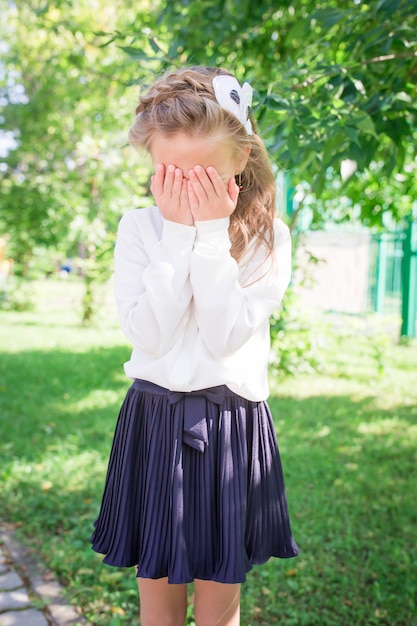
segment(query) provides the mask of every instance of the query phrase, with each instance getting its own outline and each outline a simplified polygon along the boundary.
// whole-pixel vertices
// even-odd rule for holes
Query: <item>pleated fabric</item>
[[[272,556],[287,558],[298,555],[298,548],[292,536],[281,464],[272,417],[267,403],[249,401],[233,393],[225,385],[192,393],[194,404],[189,404],[190,394],[172,392],[146,381],[137,380],[130,388],[120,411],[112,447],[101,507],[91,540],[93,549],[105,555],[104,563],[121,567],[137,566],[137,576],[152,579],[167,577],[170,583],[185,583],[198,579],[229,583],[243,582],[253,565],[263,563]],[[197,425],[191,439],[188,426],[190,421]]]

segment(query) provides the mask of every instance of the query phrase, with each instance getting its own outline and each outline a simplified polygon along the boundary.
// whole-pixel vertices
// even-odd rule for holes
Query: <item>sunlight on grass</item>
[[[375,421],[371,423],[361,423],[358,427],[358,433],[365,435],[370,435],[380,437],[390,435],[389,442],[401,441],[403,445],[407,445],[414,446],[417,441],[417,424],[413,425],[408,424],[404,421],[395,416],[391,418],[387,418]],[[415,415],[417,421],[417,411],[413,411]]]
[[[70,445],[66,442],[61,445],[57,445],[47,449],[44,460],[34,463],[29,463],[24,460],[16,459],[10,463],[9,471],[16,485],[23,479],[27,485],[32,484],[46,491],[53,487],[67,491],[76,491],[85,486],[85,479],[91,481],[92,477],[101,479],[106,468],[106,463],[101,454],[94,451],[76,453],[77,445]]]
[[[416,610],[417,515],[413,496],[417,482],[417,387],[415,380],[417,345],[400,346],[378,334],[374,321],[331,319],[332,330],[322,340],[324,366],[319,374],[298,374],[290,378],[271,378],[271,403],[282,457],[294,535],[301,549],[300,557],[288,561],[275,559],[251,571],[242,590],[242,626],[380,626],[414,626]],[[83,610],[88,622],[97,626],[138,625],[137,589],[133,570],[109,569],[90,548],[89,539],[99,506],[112,438],[120,404],[129,385],[122,369],[131,349],[120,332],[110,294],[104,288],[98,325],[87,329],[79,325],[81,286],[74,282],[47,281],[36,286],[38,301],[35,310],[22,313],[0,312],[0,338],[2,349],[0,364],[0,508],[2,520],[13,523],[23,541],[27,542],[64,583],[69,600]],[[187,626],[193,625],[191,609]],[[329,328],[328,318],[320,327]]]
[[[120,394],[113,390],[95,389],[85,395],[80,399],[76,401],[71,401],[71,393],[69,392],[64,394],[63,398],[64,402],[57,403],[55,409],[63,413],[73,414],[93,409],[95,410],[107,407],[109,404],[114,405],[118,402]]]

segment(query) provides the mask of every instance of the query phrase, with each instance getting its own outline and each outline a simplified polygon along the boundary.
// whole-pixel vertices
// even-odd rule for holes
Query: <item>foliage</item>
[[[359,1],[342,4],[334,0],[318,3],[307,0],[288,0],[277,5],[263,0],[255,3],[218,0],[191,3],[187,0],[162,2],[155,12],[158,16],[149,38],[149,30],[131,29],[112,38],[120,41],[128,37],[130,45],[121,45],[131,58],[141,60],[140,80],[147,60],[150,69],[158,63],[161,68],[175,67],[185,63],[222,65],[234,71],[239,78],[249,79],[256,89],[255,114],[272,156],[280,168],[290,172],[295,186],[304,180],[308,182],[307,193],[318,199],[325,190],[333,187],[333,198],[337,198],[341,189],[356,202],[362,198],[359,192],[361,177],[364,173],[374,186],[385,177],[390,185],[392,173],[400,172],[408,188],[415,192],[416,127],[417,117],[415,84],[417,72],[417,15],[413,0],[380,0],[376,2]],[[358,217],[368,224],[381,224],[383,211],[390,211],[395,219],[409,212],[411,207],[398,204],[401,194],[394,185],[395,199],[386,206],[371,200],[363,204]],[[326,214],[312,223],[320,223],[333,214],[321,209]],[[334,190],[333,179],[339,182]]]
[[[2,118],[2,138],[8,141],[0,159],[0,180],[2,195],[0,230],[10,236],[8,253],[14,260],[14,270],[17,275],[30,277],[34,254],[45,256],[52,249],[56,258],[81,257],[79,268],[86,281],[86,299],[91,297],[89,288],[93,281],[104,280],[108,275],[115,233],[119,217],[135,200],[137,179],[144,176],[133,163],[133,152],[126,150],[126,133],[133,108],[122,83],[128,79],[117,49],[103,49],[94,30],[118,26],[116,7],[103,7],[101,0],[49,4],[33,0],[29,2],[7,3],[1,24],[3,61],[0,88],[3,107]],[[87,319],[93,310],[86,306],[83,317]],[[57,270],[51,258],[49,272]]]
[[[291,194],[295,195],[290,222],[294,229],[300,214],[310,215],[309,227],[317,228],[329,221],[357,220],[378,227],[407,215],[416,196],[416,138],[417,14],[413,0],[351,0],[345,4],[334,0],[285,0],[277,5],[264,0],[255,3],[235,0],[119,1],[110,5],[103,0],[60,0],[52,4],[39,0],[19,1],[3,4],[0,34],[2,38],[0,74],[1,131],[0,174],[1,199],[0,232],[9,234],[9,255],[14,258],[16,275],[27,277],[33,272],[35,256],[53,272],[57,258],[81,256],[86,285],[84,319],[88,319],[95,309],[91,291],[98,278],[105,279],[111,265],[111,250],[119,216],[129,207],[149,203],[148,166],[126,147],[126,135],[137,95],[161,70],[188,64],[221,64],[255,86],[254,113],[277,168],[286,172]]]
[[[311,317],[302,313],[294,288],[289,288],[286,294],[283,308],[275,313],[270,319],[271,351],[270,368],[273,375],[279,377],[317,371],[322,368],[322,347],[320,343],[325,329],[321,326],[320,331],[312,323]]]
[[[339,333],[340,343],[329,348],[324,335],[323,372],[312,376],[305,373],[276,382],[271,398],[285,474],[294,534],[301,551],[299,558],[286,561],[275,559],[252,570],[242,590],[242,623],[246,626],[286,625],[309,626],[379,626],[411,626],[415,620],[417,524],[412,494],[417,480],[415,454],[417,440],[415,368],[417,346],[391,345],[387,370],[379,374],[362,333],[357,329],[352,350],[352,334]],[[137,594],[134,572],[106,567],[89,547],[89,535],[98,509],[117,412],[128,384],[121,369],[130,349],[118,331],[115,310],[103,305],[96,329],[77,326],[78,282],[53,280],[38,284],[37,310],[22,313],[0,312],[0,456],[0,517],[17,525],[20,538],[29,544],[66,586],[66,597],[96,626],[138,625]]]
[[[337,353],[341,346],[350,341],[354,344],[358,336],[362,337],[358,348],[362,357],[372,362],[375,371],[382,375],[386,373],[390,364],[393,329],[399,326],[399,321],[392,316],[381,316],[369,313],[361,317],[342,313],[329,313],[325,315],[319,311],[305,311],[301,305],[297,290],[291,286],[286,295],[283,309],[275,313],[271,318],[271,348],[270,371],[273,380],[280,380],[284,377],[306,374],[320,373],[326,370],[326,360],[329,352]],[[394,334],[398,335],[398,328]]]

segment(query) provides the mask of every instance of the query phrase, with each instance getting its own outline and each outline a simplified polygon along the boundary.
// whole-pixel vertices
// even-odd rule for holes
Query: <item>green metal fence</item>
[[[373,235],[372,239],[370,276],[371,302],[373,310],[379,313],[396,313],[400,314],[401,310],[402,284],[402,270],[404,231],[396,232],[380,233]]]
[[[403,281],[402,296],[402,325],[401,334],[404,336],[416,337],[416,327],[417,317],[416,313],[417,307],[417,205],[407,221],[403,250],[402,281]]]
[[[398,313],[402,318],[401,336],[416,337],[417,283],[417,210],[406,221],[402,230],[380,233],[373,236],[372,245],[370,276],[370,286],[371,304],[374,311],[381,313]]]

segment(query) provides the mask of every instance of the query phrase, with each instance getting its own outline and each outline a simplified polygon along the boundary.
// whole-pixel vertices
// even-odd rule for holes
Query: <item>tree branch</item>
[[[370,64],[383,62],[405,58],[410,58],[417,57],[417,50],[409,53],[397,54],[393,54],[383,55],[359,62],[353,65],[344,67],[339,66],[341,70],[347,72],[351,70],[360,65],[370,65]],[[292,90],[298,90],[310,86],[322,78],[327,76],[331,76],[334,72],[327,72],[314,78],[308,79],[297,85],[292,86]]]
[[[398,59],[405,58],[417,57],[417,51],[412,51],[414,52],[399,54],[393,54],[383,55],[367,60],[359,62],[360,65],[368,65],[368,64],[381,62]]]

